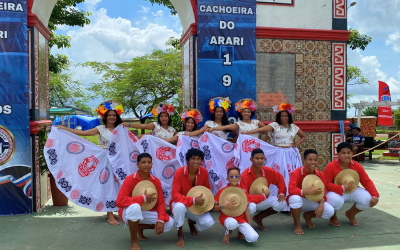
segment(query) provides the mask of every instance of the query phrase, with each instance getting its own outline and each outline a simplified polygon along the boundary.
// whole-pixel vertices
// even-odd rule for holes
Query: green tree
[[[85,93],[84,88],[82,82],[78,81],[72,79],[72,74],[66,73],[56,73],[50,72],[49,85],[49,101],[51,107],[60,107],[71,106],[89,111],[92,111],[90,107],[86,104],[88,99],[87,95]],[[65,68],[68,69],[68,67]]]
[[[378,117],[378,107],[368,107],[362,111],[362,115],[365,116],[373,116]]]
[[[162,5],[168,7],[170,10],[172,15],[176,15],[177,14],[176,10],[172,4],[169,0],[145,0],[151,2],[153,5],[156,4]]]
[[[398,107],[395,111],[394,109],[393,115],[393,119],[394,125],[396,128],[396,130],[400,130],[400,107]]]
[[[108,62],[103,63],[97,62],[85,62],[82,66],[92,67],[97,74],[102,74],[101,80],[97,83],[93,83],[89,89],[96,94],[108,99],[113,99],[119,102],[124,106],[125,112],[132,112],[137,118],[145,113],[149,113],[154,105],[164,102],[168,102],[177,106],[181,103],[182,85],[182,74],[181,51],[172,46],[166,50],[155,50],[150,54],[134,58],[129,62],[116,63]]]
[[[64,48],[69,48],[71,38],[67,36],[60,35],[56,35],[55,32],[58,25],[76,26],[83,27],[91,22],[88,17],[92,14],[90,12],[84,11],[77,8],[77,4],[84,2],[86,0],[58,0],[53,10],[49,20],[48,28],[52,32],[51,37],[49,44],[50,49],[55,46],[59,49]],[[49,70],[54,73],[59,73],[66,68],[69,62],[68,57],[64,55],[56,54],[49,54]]]

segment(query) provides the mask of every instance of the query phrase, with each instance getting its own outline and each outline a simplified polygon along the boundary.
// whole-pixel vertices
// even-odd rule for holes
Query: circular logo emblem
[[[114,129],[112,132],[113,135],[118,135],[118,131]]]
[[[234,144],[229,142],[224,142],[226,143],[222,144],[221,148],[223,152],[228,153],[232,152],[235,148]]]
[[[107,168],[102,169],[99,176],[99,180],[101,184],[105,184],[108,180],[110,175],[110,170],[106,167]]]
[[[129,158],[131,162],[136,163],[137,163],[137,157],[139,156],[140,152],[138,151],[134,151],[130,153]]]
[[[67,144],[66,149],[69,153],[74,154],[80,154],[85,151],[85,146],[81,143],[77,141],[73,141],[75,142],[71,142]]]
[[[179,139],[178,138],[177,147],[180,147],[182,145],[182,141]]]
[[[96,211],[98,211],[98,212],[102,211],[104,207],[104,203],[103,202],[99,202],[96,206]]]
[[[212,165],[212,161],[210,160],[211,161],[207,161],[206,166],[207,169],[211,169]]]
[[[242,144],[242,148],[243,152],[248,153],[252,152],[255,149],[260,148],[260,142],[254,139],[246,139]]]
[[[235,167],[234,163],[235,161],[235,157],[232,158],[232,159],[227,162],[226,166],[226,170],[228,170],[233,167]]]
[[[76,189],[74,189],[71,193],[71,199],[75,200],[76,199],[78,198],[80,194],[78,190]]]
[[[53,147],[54,143],[55,142],[51,139],[48,139],[45,144],[46,149],[47,148],[49,148]]]
[[[198,141],[194,140],[192,140],[191,143],[190,142],[192,148],[194,148],[199,149],[199,145]]]
[[[200,139],[202,142],[206,143],[208,140],[208,135],[204,134],[203,135]]]
[[[175,158],[176,158],[176,150],[172,148],[168,147],[161,147],[156,150],[156,156],[159,160],[164,161],[169,161]]]
[[[163,169],[163,170],[162,174],[165,179],[171,179],[174,175],[176,169],[174,165],[169,165],[167,166]]]
[[[60,179],[62,177],[63,173],[61,170],[60,170],[57,175],[57,179]]]
[[[13,136],[10,131],[6,128],[2,126],[0,126],[0,165],[2,165],[6,163],[11,159],[14,154],[15,150],[15,141]]]

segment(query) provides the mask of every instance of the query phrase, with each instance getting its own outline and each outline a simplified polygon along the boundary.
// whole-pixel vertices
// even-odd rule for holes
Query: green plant
[[[183,112],[183,108],[180,104],[180,106],[175,108],[175,112],[173,116],[172,117],[172,121],[171,126],[177,131],[181,131],[182,129],[182,124],[181,113]]]
[[[45,158],[44,153],[44,147],[46,143],[47,139],[47,134],[46,127],[45,125],[44,129],[39,132],[39,148],[38,152],[39,160],[39,166],[41,174],[43,174],[49,171]]]
[[[394,125],[398,131],[399,129],[400,131],[400,107],[398,108],[395,110],[394,109],[393,115],[393,119]]]

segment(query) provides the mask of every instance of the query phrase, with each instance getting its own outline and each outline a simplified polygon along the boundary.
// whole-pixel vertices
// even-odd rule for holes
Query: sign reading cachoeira
[[[239,99],[248,98],[256,99],[256,0],[198,0],[198,44],[197,48],[198,62],[198,82],[197,86],[198,106],[207,121],[210,116],[208,108],[208,101],[215,97],[228,97],[232,102],[232,107],[228,114],[231,117],[237,115],[234,109],[234,105]]]
[[[32,206],[31,157],[29,123],[29,101],[28,58],[27,2],[26,0],[10,0],[8,1],[0,1],[0,215],[21,214],[30,213],[32,210]]]

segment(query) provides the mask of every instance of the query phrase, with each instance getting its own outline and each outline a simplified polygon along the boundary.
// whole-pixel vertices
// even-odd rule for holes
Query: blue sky
[[[164,49],[166,41],[172,36],[180,38],[182,30],[178,16],[171,16],[169,9],[158,5],[153,6],[148,2],[144,0],[86,0],[84,4],[77,6],[94,14],[90,17],[91,24],[83,28],[59,27],[57,32],[71,37],[71,48],[56,52],[68,55],[73,62],[97,61],[112,61],[116,62],[127,61],[136,56],[140,56],[150,52],[154,49]],[[348,50],[348,62],[359,67],[367,78],[371,81],[371,85],[366,86],[349,86],[348,91],[356,94],[349,102],[370,101],[378,99],[378,80],[386,81],[390,86],[393,100],[400,99],[400,0],[358,0],[356,5],[348,10],[348,26],[357,29],[362,33],[369,35],[373,40],[365,51]],[[89,68],[71,68],[75,78],[89,84],[96,81],[100,78]],[[347,115],[354,115],[354,109],[350,109]],[[89,104],[94,106],[99,103],[100,99]]]

